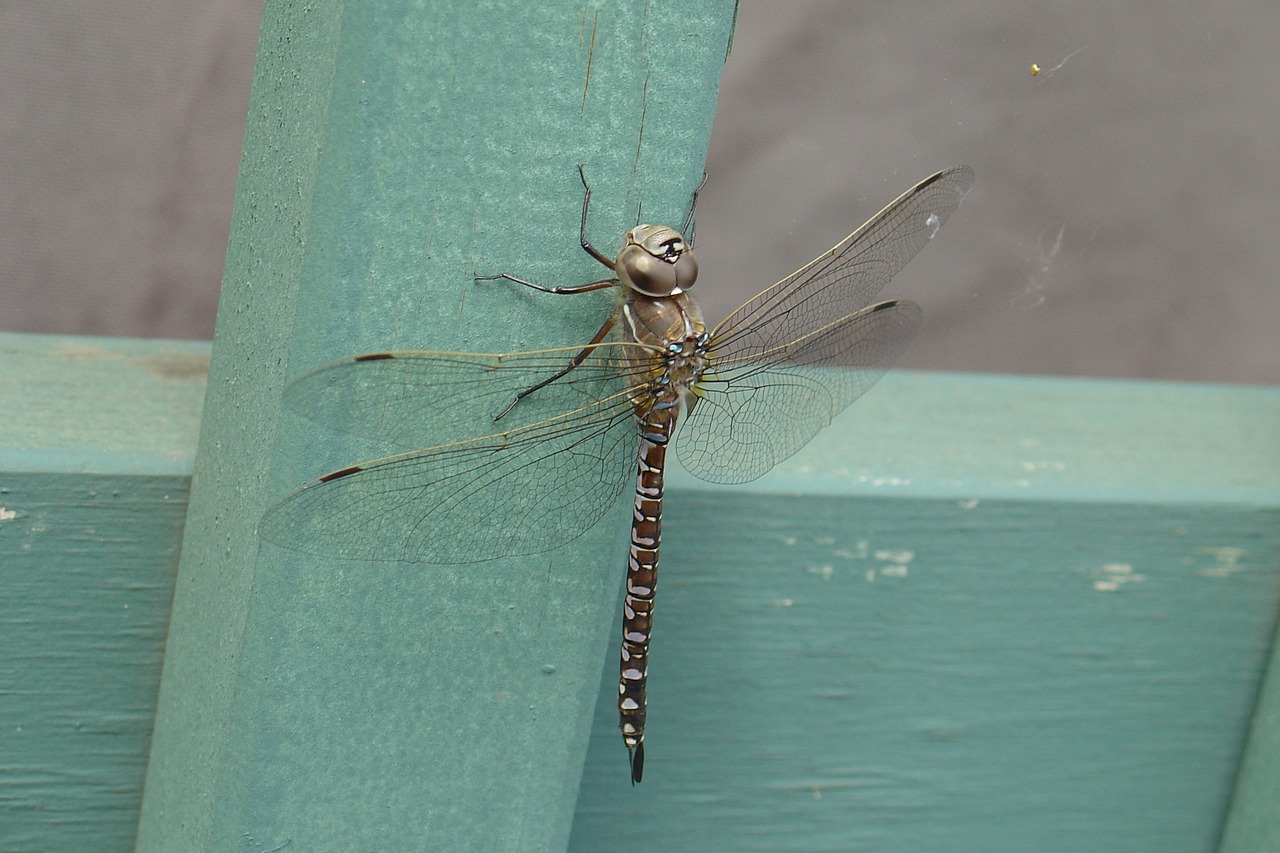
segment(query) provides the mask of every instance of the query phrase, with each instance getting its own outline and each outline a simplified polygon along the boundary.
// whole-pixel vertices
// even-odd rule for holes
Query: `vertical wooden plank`
[[[336,4],[268,3],[264,18],[230,248],[139,838],[140,851],[292,846],[301,849],[561,849],[566,842],[601,662],[615,618],[625,511],[561,551],[531,559],[453,568],[343,563],[255,545],[254,529],[266,505],[306,478],[380,452],[378,447],[324,433],[279,410],[287,379],[335,357],[386,348],[500,350],[572,344],[587,339],[609,307],[608,295],[564,300],[472,282],[476,273],[515,271],[541,281],[572,284],[599,276],[577,245],[580,162],[593,184],[592,236],[610,249],[642,204],[645,218],[680,220],[700,175],[734,10],[733,2],[495,2],[476,5],[382,0]],[[423,412],[443,425],[453,413]]]
[[[1246,853],[1280,849],[1280,633],[1272,641],[1270,660],[1263,687],[1249,727],[1249,735],[1232,798],[1220,849],[1221,853]]]

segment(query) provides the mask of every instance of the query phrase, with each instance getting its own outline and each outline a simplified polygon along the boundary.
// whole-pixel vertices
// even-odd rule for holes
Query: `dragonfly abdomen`
[[[619,694],[620,727],[629,753],[633,785],[641,780],[643,772],[647,668],[659,555],[666,450],[680,409],[678,405],[654,405],[638,422],[640,438],[631,537],[623,615]]]

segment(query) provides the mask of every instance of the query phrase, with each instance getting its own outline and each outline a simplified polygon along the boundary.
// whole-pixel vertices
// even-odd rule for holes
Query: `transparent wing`
[[[619,343],[604,343],[593,347],[585,361],[565,376],[525,398],[498,421],[493,420],[521,392],[563,370],[583,348],[560,348],[511,354],[455,353],[424,351],[381,352],[341,359],[313,370],[293,382],[284,393],[288,408],[320,425],[354,435],[386,441],[406,451],[484,435],[499,427],[508,429],[549,419],[611,396],[626,388],[639,368]],[[449,411],[450,418],[424,417],[424,413]]]
[[[306,483],[267,511],[258,533],[268,541],[308,554],[353,559],[457,564],[546,551],[573,539],[595,524],[616,502],[633,472],[637,435],[627,395],[617,394],[558,417],[488,436],[382,458],[340,470]]]
[[[724,363],[745,359],[786,360],[788,344],[865,307],[906,263],[935,235],[961,201],[973,182],[973,171],[965,165],[937,172],[903,194],[830,250],[745,303],[714,328],[709,356]]]
[[[973,171],[963,165],[939,172],[913,187],[829,251],[742,305],[714,329],[709,349],[710,369],[700,385],[702,396],[682,427],[675,447],[681,463],[695,475],[712,482],[735,483],[751,481],[797,451],[841,411],[869,389],[897,359],[921,326],[921,310],[913,302],[895,301],[866,305],[939,230],[973,183]],[[848,369],[830,369],[822,365],[844,365]]]
[[[840,412],[875,384],[901,354],[920,327],[923,312],[910,301],[890,301],[871,306],[790,343],[787,360],[742,360],[714,367],[700,384],[701,396],[680,430],[676,445],[679,460],[686,469],[702,479],[719,483],[743,483],[760,477],[780,461],[793,455]],[[830,363],[854,365],[840,368],[823,367]]]

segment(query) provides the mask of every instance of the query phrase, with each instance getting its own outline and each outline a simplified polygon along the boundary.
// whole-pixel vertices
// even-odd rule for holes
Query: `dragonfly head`
[[[679,232],[667,226],[640,225],[625,234],[623,247],[616,258],[615,271],[620,281],[628,288],[642,295],[659,298],[678,294],[695,284],[698,266],[691,247]]]

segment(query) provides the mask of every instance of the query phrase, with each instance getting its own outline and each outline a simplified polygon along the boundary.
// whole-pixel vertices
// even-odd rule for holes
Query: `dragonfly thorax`
[[[615,261],[615,272],[620,282],[629,289],[644,296],[657,297],[676,295],[691,287],[696,281],[698,266],[691,247],[680,232],[667,226],[653,225],[640,225],[625,234],[623,246]]]
[[[640,344],[632,354],[636,364],[645,366],[636,376],[645,376],[645,381],[637,385],[632,400],[642,410],[652,403],[681,401],[691,406],[696,388],[709,362],[707,352],[711,339],[699,308],[687,294],[680,293],[669,297],[650,297],[634,295],[620,306],[620,322],[625,342]]]
[[[699,335],[689,337],[681,341],[669,344],[664,359],[664,379],[688,403],[692,403],[691,396],[708,365],[706,350],[709,338],[707,333],[703,332]]]

